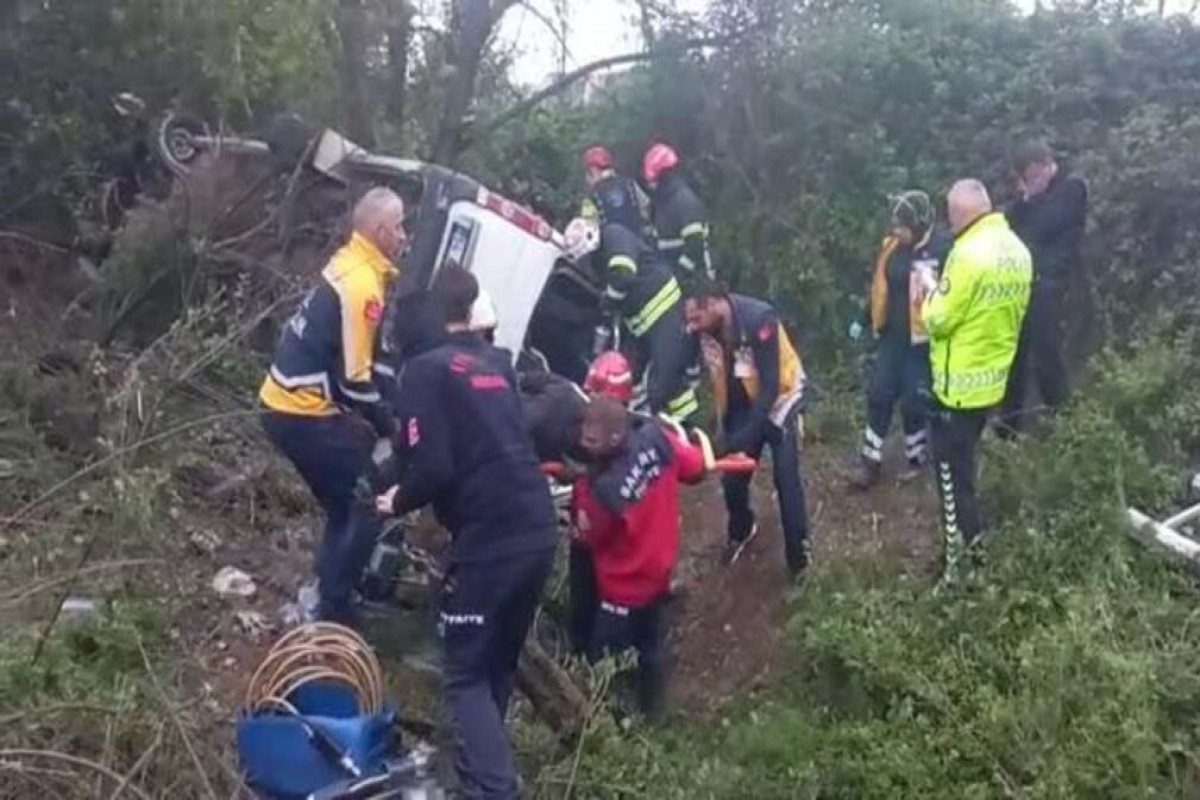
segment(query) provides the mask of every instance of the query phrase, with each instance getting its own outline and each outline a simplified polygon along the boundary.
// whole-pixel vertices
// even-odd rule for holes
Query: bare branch
[[[480,134],[491,132],[529,111],[546,100],[561,93],[578,81],[595,72],[621,65],[643,62],[676,55],[698,49],[726,46],[750,33],[754,29],[747,29],[725,36],[687,40],[678,44],[654,49],[604,58],[588,63],[565,74],[547,86],[481,125],[477,134],[471,141],[478,141]]]

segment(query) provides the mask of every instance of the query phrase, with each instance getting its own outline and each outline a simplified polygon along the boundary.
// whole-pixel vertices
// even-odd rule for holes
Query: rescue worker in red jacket
[[[259,391],[263,427],[274,444],[291,460],[326,514],[326,527],[316,562],[320,598],[318,613],[322,619],[353,625],[352,595],[374,544],[375,535],[372,513],[355,500],[355,485],[370,465],[376,438],[389,436],[393,427],[391,414],[372,380],[376,329],[382,316],[385,287],[398,274],[392,262],[405,245],[403,202],[392,190],[380,187],[368,191],[354,208],[350,240],[331,258],[318,283],[285,326],[272,366]]]
[[[580,217],[570,223],[564,236],[568,255],[578,263],[589,258],[594,272],[603,275],[606,286],[603,301],[607,316],[614,322],[618,321],[634,336],[635,371],[642,376],[644,397],[634,402],[635,407],[645,406],[651,414],[665,413],[676,421],[688,421],[698,410],[694,369],[698,356],[697,339],[686,331],[681,286],[664,261],[642,238],[625,226],[614,223],[599,226],[595,221]]]
[[[676,271],[677,276],[686,284],[698,277],[714,278],[715,274],[710,253],[708,217],[703,204],[679,172],[680,159],[676,151],[666,143],[654,143],[643,155],[642,178],[651,189],[653,225],[657,235],[657,247],[660,254]]]
[[[669,430],[661,421],[632,416],[619,401],[599,396],[588,405],[579,442],[589,461],[587,473],[576,480],[573,499],[575,528],[593,558],[599,605],[593,625],[590,656],[593,660],[634,648],[638,656],[637,693],[639,709],[648,716],[661,712],[663,697],[663,642],[666,634],[664,608],[679,547],[679,482],[699,482],[706,472],[703,452],[682,438],[682,429]]]
[[[765,446],[770,445],[788,568],[793,578],[799,577],[808,565],[808,521],[801,470],[800,451],[802,442],[805,375],[800,359],[775,309],[765,302],[744,295],[729,294],[716,282],[700,282],[686,302],[689,329],[700,334],[703,356],[710,375],[721,436],[716,455],[741,452],[757,460]],[[729,520],[725,562],[733,565],[759,531],[750,503],[750,474],[727,473],[722,480]]]
[[[929,338],[920,314],[923,299],[935,286],[953,242],[935,224],[933,206],[928,195],[921,191],[906,191],[892,198],[890,231],[877,256],[870,294],[870,325],[878,346],[867,401],[868,418],[859,459],[849,478],[852,487],[863,491],[875,484],[881,473],[884,443],[890,429],[894,408],[899,400],[905,443],[905,457],[911,470],[917,470],[927,461],[929,434],[930,363]]]

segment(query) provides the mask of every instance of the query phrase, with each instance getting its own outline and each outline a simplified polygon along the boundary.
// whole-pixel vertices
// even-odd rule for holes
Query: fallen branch
[[[70,255],[71,251],[69,249],[56,245],[19,233],[11,231],[0,231],[0,239],[16,241],[29,245],[36,248],[64,255]]]
[[[59,482],[28,503],[11,516],[0,519],[0,530],[4,530],[21,522],[34,510],[61,491],[81,479],[101,469],[114,461],[140,449],[197,428],[227,419],[250,416],[258,413],[255,409],[215,414],[180,425],[115,451]]]
[[[172,705],[156,676],[153,667],[139,637],[137,641],[138,648],[144,664],[148,678],[159,697],[165,711],[169,716],[177,731],[199,775],[208,795],[211,800],[216,800],[217,796],[204,769],[203,764],[194,748],[180,717],[178,712]]]
[[[106,776],[119,785],[124,781],[124,777],[105,766],[85,758],[50,750],[18,749],[1,749],[0,754],[0,769],[8,769],[20,771],[22,767],[20,763],[8,763],[7,759],[45,759],[57,761],[92,770]],[[142,800],[152,800],[142,789],[135,785],[130,784],[127,789]]]
[[[28,587],[16,590],[1,598],[5,603],[0,609],[6,609],[17,605],[30,597],[64,583],[68,583],[79,577],[100,572],[113,571],[140,566],[163,563],[162,559],[133,559],[95,564],[56,578],[39,581]]]

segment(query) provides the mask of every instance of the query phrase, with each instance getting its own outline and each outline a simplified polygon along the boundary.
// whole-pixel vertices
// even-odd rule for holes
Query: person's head
[[[1025,198],[1035,197],[1045,192],[1058,169],[1053,151],[1044,140],[1031,140],[1022,143],[1015,148],[1012,158],[1012,171],[1019,190]]]
[[[474,275],[460,267],[448,266],[439,270],[429,292],[442,309],[447,329],[456,330],[468,330],[472,308],[479,294],[479,285]]]
[[[633,381],[630,366],[624,355],[616,351],[606,351],[598,356],[590,365],[584,383],[584,389],[590,396],[606,397],[627,405],[632,398]]]
[[[588,404],[585,410],[580,432],[580,447],[590,461],[603,461],[611,459],[620,452],[630,427],[629,413],[621,402],[605,397],[597,397]]]
[[[496,329],[498,325],[498,318],[495,306],[490,296],[484,289],[480,288],[477,296],[471,308],[468,330],[479,333],[488,343],[494,343]]]
[[[646,151],[643,157],[642,176],[646,184],[652,188],[656,187],[666,175],[679,167],[680,159],[677,152],[670,146],[664,143],[659,142],[650,146]]]
[[[927,193],[917,190],[908,190],[890,198],[890,231],[902,244],[910,246],[922,240],[933,226],[934,218],[933,206]]]
[[[980,217],[991,212],[993,208],[986,186],[977,179],[970,178],[960,180],[953,184],[947,199],[949,221],[952,229],[956,235]]]
[[[727,291],[718,282],[710,280],[698,280],[689,289],[685,304],[685,312],[688,333],[704,333],[716,336],[722,331],[732,312]]]
[[[378,186],[366,192],[355,205],[352,216],[352,226],[354,231],[368,240],[386,256],[393,259],[399,257],[408,239],[403,226],[404,206],[402,199],[389,188]]]
[[[581,162],[584,172],[585,180],[590,188],[614,170],[614,160],[610,151],[602,145],[593,145],[585,150],[581,157]]]

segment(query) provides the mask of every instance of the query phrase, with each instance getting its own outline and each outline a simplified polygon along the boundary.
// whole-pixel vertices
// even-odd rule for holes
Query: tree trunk
[[[366,80],[367,22],[363,0],[339,0],[337,26],[341,44],[341,74],[344,124],[346,135],[357,144],[370,149],[375,143],[367,95]]]
[[[408,88],[409,48],[411,44],[413,9],[407,0],[389,0],[387,29],[389,73],[388,108],[392,120],[398,129],[402,129],[406,120]]]
[[[527,640],[520,657],[516,677],[517,688],[526,696],[538,717],[549,727],[564,744],[574,742],[582,732],[587,722],[589,711],[588,699],[569,674],[555,663],[531,635]]]
[[[479,68],[489,37],[506,10],[514,4],[514,0],[457,0],[453,3],[451,23],[450,66],[453,72],[446,90],[431,159],[435,163],[452,167],[465,143],[464,131],[467,115],[474,97]]]

